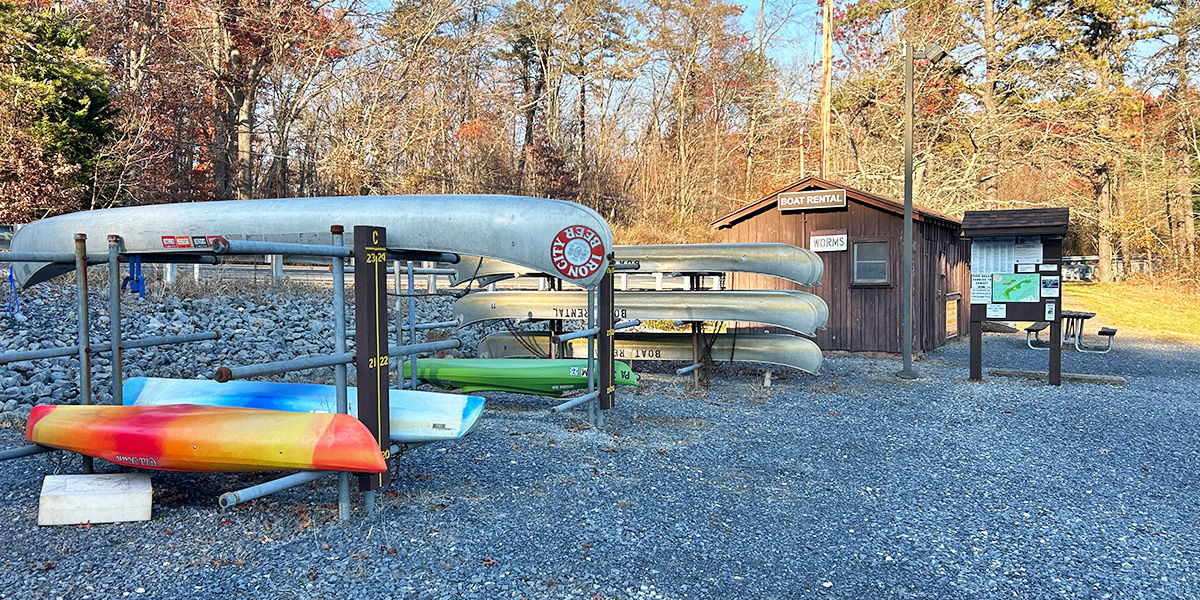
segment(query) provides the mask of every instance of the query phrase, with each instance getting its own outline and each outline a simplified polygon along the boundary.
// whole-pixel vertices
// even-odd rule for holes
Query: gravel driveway
[[[820,378],[775,370],[772,388],[761,387],[761,370],[747,366],[715,368],[712,388],[696,394],[665,368],[646,363],[642,387],[620,393],[606,429],[594,431],[575,416],[549,415],[550,400],[492,393],[480,428],[463,441],[417,448],[398,460],[399,477],[377,513],[337,523],[333,481],[318,482],[223,512],[215,506],[218,494],[264,480],[259,475],[204,475],[154,472],[154,520],[145,523],[45,528],[34,525],[42,474],[77,468],[58,453],[0,464],[0,598],[733,598],[1198,598],[1200,586],[1200,347],[1135,339],[1122,331],[1108,356],[1064,352],[1064,371],[1122,375],[1128,387],[1069,383],[1057,389],[1032,380],[989,377],[983,384],[967,383],[967,346],[952,344],[915,363],[922,378],[906,383],[893,378],[898,359],[829,355]],[[28,346],[29,336],[52,335],[70,341],[74,320],[31,303],[24,324],[0,315],[0,349]],[[1045,369],[1046,354],[1025,348],[1022,334],[986,334],[984,367]],[[199,346],[174,359],[134,358],[130,369],[191,378],[212,370],[194,359]],[[131,306],[130,319],[153,317],[167,331],[201,327],[188,320],[173,330],[176,307],[187,315],[208,310],[190,300],[185,307]],[[283,294],[263,308],[242,307],[266,321],[324,309]],[[39,371],[0,368],[1,392],[24,402]],[[266,341],[204,351],[235,356],[281,337],[264,333]],[[0,447],[21,444],[20,428],[0,429]],[[55,377],[46,377],[47,396],[56,399]],[[68,380],[74,372],[70,361],[58,363]],[[3,422],[17,426],[15,406]],[[214,323],[229,315],[204,313]]]

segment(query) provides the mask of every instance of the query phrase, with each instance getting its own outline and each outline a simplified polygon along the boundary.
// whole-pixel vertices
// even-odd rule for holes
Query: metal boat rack
[[[0,252],[0,262],[42,262],[74,265],[77,274],[78,342],[75,346],[33,350],[0,354],[0,364],[19,361],[78,355],[81,367],[79,378],[81,404],[92,403],[91,355],[111,352],[113,404],[122,404],[121,350],[219,339],[214,332],[123,340],[120,322],[120,262],[127,261],[120,236],[109,235],[107,260],[86,256],[86,235],[75,234],[75,255],[31,252]],[[356,258],[353,249],[344,246],[342,226],[332,226],[333,246],[215,239],[213,254],[157,255],[147,262],[202,264],[219,264],[221,255],[258,254],[332,257],[335,319],[333,353],[252,365],[220,366],[214,377],[221,381],[329,366],[334,366],[337,412],[347,414],[347,364],[356,361],[357,353],[347,351],[345,282],[346,258]],[[109,306],[112,339],[105,345],[89,341],[86,267],[106,262],[109,266]],[[416,324],[415,297],[407,293],[409,300],[407,315],[401,314],[397,303],[397,343],[387,347],[387,356],[415,356],[419,353],[460,347],[461,342],[456,339],[416,344],[415,331],[454,327],[452,322]],[[220,506],[227,507],[312,481],[334,473],[323,471],[298,473],[220,496]],[[457,262],[457,254],[388,249],[386,258],[396,260],[396,288],[399,295],[399,260],[407,261],[408,289],[413,291],[414,260]],[[339,473],[338,518],[346,519],[350,517],[349,473]],[[0,451],[0,461],[25,457],[55,450],[41,445],[27,445]],[[398,456],[406,447],[387,441],[385,457]],[[374,489],[364,493],[364,504],[368,512],[374,509]],[[387,302],[380,304],[379,322],[388,323]],[[93,472],[92,457],[84,456],[83,472]],[[407,327],[410,344],[403,344],[402,333]],[[366,276],[369,269],[364,267],[359,270]],[[412,385],[416,385],[414,367]]]
[[[74,237],[74,254],[64,254],[29,252],[0,252],[0,262],[42,262],[73,265],[76,275],[77,341],[73,346],[22,351],[0,354],[0,364],[59,357],[77,356],[79,364],[78,374],[80,405],[92,404],[92,379],[91,356],[110,352],[111,388],[114,403],[121,404],[122,376],[122,350],[215,340],[220,336],[215,332],[147,337],[134,340],[123,340],[120,320],[120,293],[119,266],[122,259],[129,260],[120,251],[120,236],[108,236],[109,250],[107,258],[86,255],[86,235],[78,232]],[[87,266],[107,263],[109,268],[109,304],[110,338],[107,344],[90,340],[89,323]],[[30,456],[54,450],[43,446],[29,445],[0,452],[0,461]],[[201,264],[215,264],[220,260],[211,256],[181,255],[160,255],[152,262],[183,262]],[[82,456],[82,471],[89,474],[94,470],[92,457]]]

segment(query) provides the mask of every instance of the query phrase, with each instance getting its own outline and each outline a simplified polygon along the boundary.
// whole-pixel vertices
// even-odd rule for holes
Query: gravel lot
[[[639,362],[634,368],[651,370],[636,391],[620,394],[605,430],[588,429],[577,416],[549,415],[550,400],[491,393],[482,425],[463,441],[417,448],[398,460],[399,481],[381,497],[381,511],[342,523],[334,521],[336,492],[330,479],[224,511],[215,507],[218,494],[264,480],[263,476],[154,473],[155,518],[147,523],[45,528],[35,526],[41,475],[78,467],[58,453],[0,464],[0,536],[8,545],[0,561],[0,598],[461,598],[1198,598],[1200,586],[1200,347],[1135,339],[1123,331],[1108,356],[1064,352],[1064,371],[1122,375],[1129,387],[1069,383],[1058,389],[1024,379],[990,377],[982,384],[967,383],[967,346],[955,343],[915,363],[922,377],[908,384],[893,378],[898,359],[830,355],[820,378],[775,370],[773,387],[762,388],[759,368],[725,366],[713,370],[713,388],[696,394],[662,366]],[[137,334],[229,328],[221,343],[128,354],[129,372],[195,378],[226,360],[307,353],[306,332],[319,336],[328,301],[282,292],[255,300],[126,302]],[[21,419],[31,401],[71,401],[74,371],[71,358],[0,369],[0,400],[11,400],[1,418],[0,447],[22,443]],[[24,322],[0,314],[0,351],[72,340],[71,288],[44,287],[24,294]],[[1026,349],[1022,334],[987,334],[983,353],[986,367],[1045,369],[1047,354]],[[96,316],[97,338],[107,325]]]

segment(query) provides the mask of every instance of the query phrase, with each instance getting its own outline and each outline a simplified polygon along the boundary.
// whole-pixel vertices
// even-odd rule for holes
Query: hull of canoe
[[[417,378],[450,388],[459,388],[466,392],[497,391],[552,396],[559,396],[576,391],[587,389],[587,359],[577,359],[533,360],[529,359],[418,359],[417,364]],[[614,361],[614,376],[616,384],[637,386],[637,378],[628,365],[620,361]],[[407,361],[404,365],[404,376],[409,378],[411,371]]]
[[[750,362],[788,366],[814,375],[819,374],[823,358],[821,351],[815,342],[806,338],[783,334],[722,334],[717,336],[711,347],[712,360],[720,362]],[[614,356],[624,361],[651,360],[693,361],[692,336],[688,333],[635,332],[615,334]],[[550,343],[548,334],[525,336],[520,341],[512,333],[495,333],[485,337],[479,345],[480,355],[491,358],[522,357],[536,355],[547,355]],[[587,353],[586,340],[569,340],[566,349],[566,357],[576,358]],[[713,336],[705,334],[705,342],[711,341]]]
[[[817,295],[800,291],[719,291],[615,292],[615,317],[619,319],[710,321],[736,321],[758,323],[782,327],[810,337],[827,322],[829,314],[827,304]],[[458,326],[493,319],[587,319],[587,293],[582,291],[503,291],[468,294],[455,302],[453,312]]]
[[[21,228],[11,241],[11,251],[72,254],[74,233],[86,233],[88,255],[107,256],[107,235],[114,234],[123,237],[123,253],[208,253],[211,236],[273,242],[331,244],[330,226],[343,225],[349,235],[355,225],[386,226],[388,248],[449,252],[494,258],[541,272],[557,273],[550,253],[557,236],[568,227],[587,226],[599,235],[606,253],[613,245],[608,224],[594,211],[578,203],[530,197],[482,195],[418,195],[410,196],[336,197],[229,201],[123,207],[66,214],[36,221]],[[73,269],[73,265],[13,263],[18,283],[27,287]],[[580,278],[562,277],[566,281],[586,287],[597,285],[605,272],[601,269]]]
[[[824,263],[817,254],[807,249],[780,243],[733,244],[627,245],[614,246],[614,258],[617,263],[637,267],[631,272],[646,273],[715,273],[738,272],[760,274],[781,278],[806,286],[818,285],[823,275]],[[483,285],[511,277],[536,274],[540,271],[490,258],[480,262],[477,257],[471,259],[465,258],[457,264],[449,266],[457,272],[450,278],[455,285],[475,278]]]
[[[225,383],[203,380],[187,380],[156,378],[129,378],[123,386],[123,401],[126,405],[155,406],[182,404],[252,408],[307,413],[336,413],[336,390],[334,386],[311,384],[249,381],[232,381]],[[391,390],[389,399],[390,415],[390,437],[393,442],[418,443],[458,439],[473,430],[482,415],[484,401],[482,397],[409,390]],[[356,388],[350,387],[347,391],[349,413],[357,415]]]
[[[44,405],[34,407],[27,424],[26,437],[30,442],[83,454],[123,465],[160,470],[196,472],[218,472],[324,470],[378,473],[387,469],[377,443],[363,424],[349,415],[311,414],[239,408],[187,405],[157,406],[62,406]]]

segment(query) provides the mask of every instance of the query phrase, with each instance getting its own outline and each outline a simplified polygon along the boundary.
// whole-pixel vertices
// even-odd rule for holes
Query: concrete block
[[[38,513],[38,524],[42,526],[139,521],[146,521],[151,518],[152,502],[152,487],[149,475],[137,473],[69,475],[49,475],[44,478]]]

